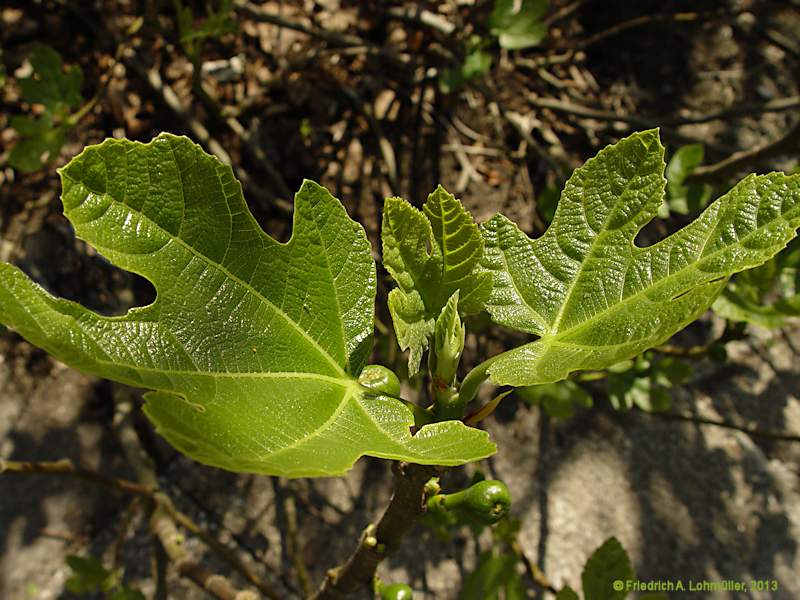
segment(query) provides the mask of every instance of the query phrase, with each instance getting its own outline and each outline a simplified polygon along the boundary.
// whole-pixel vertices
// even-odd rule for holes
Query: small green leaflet
[[[595,550],[586,562],[581,576],[584,600],[622,600],[629,596],[630,583],[636,581],[627,551],[615,537],[611,537]],[[565,586],[556,594],[556,600],[579,600],[579,596],[570,586]],[[640,600],[668,600],[667,595],[661,593],[639,594]]]
[[[75,108],[83,101],[80,93],[83,77],[80,67],[73,65],[64,70],[61,57],[56,51],[45,45],[35,44],[29,59],[34,72],[30,77],[19,80],[22,97],[26,102],[43,104],[49,111],[55,113],[70,108]]]
[[[122,570],[108,571],[97,558],[91,556],[87,557],[82,557],[74,555],[67,555],[66,562],[72,573],[65,583],[65,589],[73,594],[81,596],[103,593],[105,597],[111,600],[145,600],[145,596],[140,592],[127,586],[122,583]]]
[[[691,224],[655,245],[641,248],[633,244],[637,234],[656,214],[664,199],[664,152],[655,129],[632,135],[603,150],[575,172],[566,184],[552,224],[541,237],[531,240],[504,216],[497,215],[481,227],[485,243],[483,267],[495,280],[487,308],[496,323],[539,336],[537,340],[489,359],[475,370],[476,377],[488,373],[495,384],[522,386],[560,381],[576,370],[603,369],[661,343],[702,314],[715,300],[733,273],[761,265],[787,245],[800,225],[800,176],[777,173],[747,177],[708,208]]]
[[[475,569],[466,579],[460,596],[461,600],[498,600],[502,597],[506,600],[523,600],[527,597],[522,580],[516,569],[519,560],[515,555],[508,553],[500,553],[495,550],[483,552]]]
[[[10,124],[20,135],[20,139],[11,150],[8,163],[14,168],[22,172],[31,172],[40,169],[43,163],[56,157],[64,143],[66,134],[69,127],[62,124],[56,125],[48,111],[38,117],[31,117],[18,115],[11,118]]]
[[[442,71],[439,81],[441,90],[447,94],[458,92],[470,81],[484,74],[490,69],[492,61],[492,55],[485,50],[486,43],[484,39],[474,34],[469,39],[463,61],[458,65],[447,68]]]
[[[607,369],[605,383],[609,401],[614,408],[621,411],[629,410],[635,406],[646,412],[656,412],[669,410],[672,406],[672,398],[667,389],[686,384],[692,378],[693,370],[690,364],[671,356],[659,357],[653,352],[648,351],[630,360],[626,360],[611,366]]]
[[[208,13],[204,22],[199,27],[195,27],[195,15],[191,5],[182,6],[180,0],[177,4],[177,17],[180,39],[190,56],[199,51],[199,43],[206,38],[220,38],[225,35],[236,31],[236,21],[230,16],[233,10],[233,0],[218,0],[216,9],[210,1],[206,6]]]
[[[491,33],[496,36],[501,47],[508,49],[522,49],[538,45],[547,33],[547,25],[541,20],[549,6],[549,0],[495,0],[494,7],[489,19],[489,25]]]
[[[163,134],[147,144],[112,139],[88,148],[61,170],[65,213],[79,235],[117,266],[149,278],[157,290],[156,302],[118,317],[102,317],[73,302],[51,296],[14,266],[0,263],[0,321],[71,366],[88,373],[155,391],[146,394],[145,412],[165,438],[194,460],[227,469],[293,477],[342,475],[363,454],[426,464],[454,465],[486,457],[496,450],[486,434],[454,420],[427,425],[411,436],[412,412],[400,402],[364,389],[355,380],[371,350],[376,274],[364,229],[349,218],[341,203],[322,187],[307,180],[296,196],[292,239],[283,245],[265,234],[252,217],[230,168],[207,154],[186,138]]]
[[[559,590],[556,596],[556,600],[580,600],[579,596],[573,589],[568,586],[565,586]]]
[[[759,267],[737,275],[712,305],[712,309],[719,315],[732,321],[745,322],[768,328],[786,327],[800,318],[800,238],[795,238],[787,249],[771,260]]]
[[[520,387],[515,390],[515,394],[528,403],[541,405],[549,416],[564,419],[571,418],[575,413],[576,407],[589,408],[593,406],[593,398],[579,385],[570,379],[558,382],[533,386]]]
[[[658,215],[665,218],[671,212],[682,214],[696,213],[706,206],[711,198],[712,188],[708,184],[696,183],[686,183],[686,180],[698,166],[702,165],[704,154],[704,147],[700,143],[680,147],[674,154],[667,165],[666,172],[667,185],[666,190],[666,201]]]
[[[383,264],[399,286],[389,293],[389,307],[400,347],[404,350],[409,349],[409,373],[413,376],[418,371],[423,352],[427,349],[436,319],[447,302],[457,289],[460,293],[458,308],[461,314],[472,314],[482,310],[491,290],[491,274],[476,272],[483,249],[483,243],[472,218],[457,199],[439,186],[428,198],[421,212],[401,198],[387,198],[384,207],[382,228]]]
[[[627,589],[616,590],[613,585],[616,580],[624,582],[633,579],[634,575],[627,552],[616,538],[611,537],[602,544],[591,556],[586,563],[581,577],[584,596],[585,600],[621,600],[628,595]]]
[[[78,65],[63,69],[60,55],[50,47],[36,43],[29,58],[33,71],[30,77],[20,79],[19,83],[23,100],[32,104],[40,104],[44,106],[44,111],[39,117],[18,115],[9,120],[11,127],[18,132],[20,139],[13,147],[9,156],[9,164],[20,172],[30,172],[40,169],[45,161],[51,160],[57,156],[64,142],[66,134],[73,125],[68,116],[69,109],[77,107],[82,101],[81,93],[82,73]]]

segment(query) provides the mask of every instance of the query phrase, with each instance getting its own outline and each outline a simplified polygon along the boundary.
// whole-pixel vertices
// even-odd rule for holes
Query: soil
[[[304,27],[360,37],[362,44],[343,44],[256,19],[245,10],[237,11],[237,31],[203,41],[199,61],[211,104],[192,85],[192,64],[181,45],[170,2],[7,2],[0,7],[2,59],[6,74],[0,122],[0,259],[17,263],[50,291],[109,315],[152,300],[153,286],[137,276],[119,271],[75,236],[61,213],[56,170],[87,145],[111,136],[148,140],[161,130],[190,135],[213,152],[215,139],[238,168],[253,214],[269,233],[285,241],[291,232],[286,202],[305,176],[325,184],[363,225],[377,249],[382,197],[399,194],[418,206],[438,182],[457,194],[480,222],[501,211],[534,236],[546,226],[535,200],[603,146],[647,125],[658,126],[669,152],[695,140],[705,144],[707,165],[778,139],[800,121],[800,110],[762,111],[758,106],[800,95],[800,7],[791,1],[621,1],[611,10],[601,0],[551,2],[548,35],[537,48],[511,52],[492,46],[493,68],[457,93],[442,94],[436,78],[473,32],[480,35],[492,3],[464,1],[420,4],[456,26],[454,34],[390,16],[383,4],[345,0],[266,2],[258,7]],[[537,407],[508,399],[485,424],[500,451],[488,461],[447,472],[444,488],[462,485],[476,469],[504,480],[511,489],[522,551],[556,585],[578,588],[585,558],[609,536],[616,536],[629,552],[638,580],[776,581],[777,590],[740,594],[723,591],[690,596],[713,598],[800,598],[800,444],[641,412],[614,412],[599,386],[591,387],[596,405],[567,420],[552,420]],[[390,495],[391,470],[385,460],[361,459],[347,478],[289,480],[228,473],[199,465],[173,451],[138,414],[137,431],[156,465],[160,483],[180,508],[236,552],[288,598],[298,597],[302,585],[295,561],[304,563],[313,586],[350,552],[364,527],[379,516]],[[111,476],[134,479],[111,425],[117,388],[60,364],[10,331],[0,332],[0,458],[31,461],[67,458]],[[1,476],[0,484],[0,599],[74,598],[65,588],[67,554],[99,556],[110,566],[130,499],[66,476]],[[697,361],[690,382],[672,390],[674,411],[763,431],[800,434],[800,327],[769,331],[748,325],[744,339],[727,344],[728,362]],[[15,79],[35,42],[47,43],[84,72],[83,95],[87,100],[99,91],[97,104],[69,134],[60,154],[34,173],[18,173],[5,163],[17,137],[9,119],[38,109],[22,103]],[[492,536],[459,529],[446,541],[420,525],[402,548],[379,568],[382,579],[410,582],[418,598],[455,598]],[[126,581],[152,597],[151,540],[140,510],[120,546]],[[469,366],[520,339],[474,320],[463,362]],[[794,169],[800,157],[796,150],[755,158],[734,174]],[[721,322],[709,315],[674,342],[684,346],[701,343]],[[202,598],[207,594],[169,572],[170,598]],[[211,568],[229,572],[214,553],[190,536],[187,546]],[[646,229],[643,237],[664,236],[687,222],[680,214]],[[404,359],[391,344],[377,344],[374,360],[392,365]],[[391,323],[382,299],[392,284],[380,267],[378,319]],[[175,94],[171,104],[145,75],[155,70]],[[697,123],[681,122],[743,105],[747,109]],[[595,108],[592,117],[565,110],[564,105]],[[245,127],[245,137],[228,126],[230,115]],[[204,123],[213,140],[199,136],[194,124]],[[202,21],[203,3],[186,2]],[[731,184],[730,177],[713,183],[719,193]],[[392,3],[414,15],[412,3]]]

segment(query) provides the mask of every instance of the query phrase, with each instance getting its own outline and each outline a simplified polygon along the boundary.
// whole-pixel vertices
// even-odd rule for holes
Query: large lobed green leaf
[[[458,290],[460,294],[458,306],[460,314],[471,314],[482,310],[491,290],[491,275],[477,272],[483,249],[483,242],[470,214],[464,209],[459,200],[439,186],[428,198],[421,212],[401,198],[388,198],[384,206],[382,228],[383,264],[399,286],[389,293],[389,307],[400,347],[404,350],[409,349],[409,371],[412,376],[418,371],[422,356],[434,331],[435,321],[450,298]]]
[[[732,274],[762,264],[787,245],[800,225],[800,177],[777,173],[748,177],[706,209],[694,222],[655,245],[641,248],[633,243],[639,231],[655,216],[664,198],[664,151],[655,130],[634,134],[608,147],[573,173],[564,190],[553,222],[543,236],[531,240],[504,216],[496,215],[481,228],[485,243],[483,268],[493,276],[494,286],[487,307],[496,323],[539,336],[535,341],[492,358],[479,369],[499,385],[525,386],[562,380],[573,370],[605,368],[661,343],[702,314],[714,301]]]
[[[88,148],[61,170],[65,213],[79,235],[115,264],[150,279],[158,292],[155,302],[118,317],[101,317],[80,305],[51,296],[14,266],[0,263],[0,321],[66,363],[82,371],[155,391],[146,394],[145,411],[160,432],[177,448],[198,461],[230,470],[292,476],[341,475],[362,454],[429,464],[453,465],[482,458],[495,452],[486,434],[453,421],[427,425],[411,436],[412,412],[397,400],[371,394],[354,380],[371,350],[376,275],[368,241],[361,226],[350,220],[342,205],[321,186],[307,180],[296,196],[293,235],[287,244],[278,243],[262,231],[249,212],[232,171],[185,138],[164,134],[147,144],[114,139]]]

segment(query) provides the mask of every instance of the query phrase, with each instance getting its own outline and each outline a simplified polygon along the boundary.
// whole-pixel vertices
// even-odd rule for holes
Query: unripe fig
[[[463,512],[485,524],[492,524],[496,523],[506,516],[509,510],[511,502],[510,494],[507,487],[503,482],[496,480],[486,480],[477,483],[462,491],[452,494],[445,495],[441,501],[443,507],[448,510]]]
[[[392,584],[381,584],[379,587],[379,593],[381,600],[413,600],[413,591],[411,587],[404,583],[394,583]]]
[[[375,364],[371,364],[364,367],[358,379],[359,383],[363,386],[373,391],[395,397],[399,397],[400,393],[400,383],[396,374],[391,370],[384,366]]]

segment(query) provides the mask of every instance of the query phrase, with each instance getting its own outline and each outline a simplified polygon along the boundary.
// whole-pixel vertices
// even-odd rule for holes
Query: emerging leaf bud
[[[457,369],[464,346],[465,340],[465,329],[458,312],[458,306],[459,290],[456,290],[450,298],[437,319],[435,325],[434,341],[432,349],[429,355],[429,368],[435,384],[441,387],[450,387],[454,383]]]

